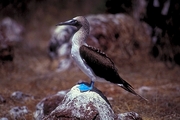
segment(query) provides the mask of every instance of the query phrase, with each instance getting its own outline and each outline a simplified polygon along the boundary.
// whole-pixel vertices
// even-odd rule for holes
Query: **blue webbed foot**
[[[85,83],[81,83],[79,84],[79,88],[81,92],[84,92],[92,90],[94,85],[94,82],[90,82],[92,83],[89,85]]]

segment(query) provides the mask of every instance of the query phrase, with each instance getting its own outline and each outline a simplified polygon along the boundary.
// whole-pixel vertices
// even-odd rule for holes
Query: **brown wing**
[[[112,61],[108,56],[107,58],[107,55],[101,51],[93,47],[83,45],[83,46],[80,47],[80,54],[82,58],[86,63],[87,65],[91,67],[94,73],[99,77],[106,79],[106,80],[114,83],[123,84],[123,80],[122,82],[121,79],[115,67],[113,62]]]

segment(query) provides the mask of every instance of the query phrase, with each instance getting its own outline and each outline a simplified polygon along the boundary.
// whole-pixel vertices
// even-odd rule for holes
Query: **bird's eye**
[[[79,21],[75,19],[72,19],[70,23],[72,25],[77,27],[81,25]]]
[[[76,24],[79,22],[76,20],[73,21],[75,25]]]

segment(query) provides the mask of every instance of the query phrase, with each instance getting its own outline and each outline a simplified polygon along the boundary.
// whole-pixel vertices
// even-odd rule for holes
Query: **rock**
[[[94,92],[98,90],[96,90],[85,92],[80,92],[78,85],[72,88],[71,91],[66,94],[63,100],[56,109],[51,112],[51,114],[46,117],[45,120],[56,119],[73,119],[90,120],[94,120],[101,119],[112,120],[114,117],[114,113],[110,105],[107,101],[108,100],[103,98],[105,98],[102,93],[98,92]],[[102,96],[104,97],[101,97]]]
[[[29,99],[34,99],[34,97],[23,93],[24,92],[18,91],[16,91],[11,94],[11,98],[18,101],[25,101]]]
[[[115,114],[109,102],[106,97],[102,94],[102,92],[95,88],[93,88],[93,90],[85,92],[80,92],[79,88],[77,87],[80,85],[75,85],[77,86],[72,87],[70,91],[63,91],[59,92],[56,94],[43,99],[42,101],[38,103],[36,107],[36,111],[34,113],[34,119],[37,120],[73,120],[101,120],[141,120],[141,119],[138,114],[133,112],[118,114],[119,115]]]
[[[34,113],[34,119],[37,120],[42,120],[43,118],[44,117],[50,114],[58,105],[63,99],[66,94],[68,91],[61,91],[56,94],[45,98],[36,105],[36,111]]]
[[[9,112],[9,116],[10,114],[11,119],[16,120],[21,120],[24,119],[22,120],[26,119],[24,118],[25,114],[27,114],[29,111],[26,106],[21,106],[23,107],[13,107]]]
[[[2,31],[3,29],[3,33],[4,32],[6,37],[7,37],[10,42],[17,42],[23,40],[24,27],[19,23],[11,18],[7,17],[5,18],[1,21],[0,22],[0,27]]]
[[[128,112],[126,113],[118,114],[118,116],[117,120],[142,120],[142,119],[137,113],[133,112]]]
[[[74,27],[60,26],[61,27],[57,27],[52,30],[51,35],[52,33],[51,37],[48,47],[48,54],[52,62],[55,60],[59,60],[58,71],[63,71],[67,69],[71,64],[70,55],[69,57],[71,44],[69,41],[72,36],[73,33],[74,35],[75,29]],[[68,62],[65,61],[68,60]],[[61,60],[60,58],[61,56]],[[67,63],[64,63],[65,62]]]
[[[86,120],[93,119],[95,120],[104,118],[105,119],[113,119],[114,117],[114,113],[107,99],[100,91],[95,88],[91,91],[85,92],[80,92],[78,86],[79,85],[76,85],[66,94],[63,95],[62,92],[59,93],[53,96],[44,99],[35,107],[37,108],[35,113],[34,114],[34,118],[37,120],[39,120],[43,118],[48,120],[53,119],[82,119]],[[43,107],[43,111],[39,109]],[[51,106],[55,109],[50,109],[52,108],[49,106]],[[59,105],[57,102],[59,99]],[[55,105],[57,105],[57,107],[53,107]],[[39,114],[40,112],[41,114],[41,115]],[[43,115],[44,113],[44,117]]]
[[[4,61],[2,62],[7,61],[13,61],[14,53],[13,51],[14,47],[7,37],[6,37],[4,32],[2,30],[0,25],[0,61]]]
[[[146,95],[148,91],[149,92],[153,90],[153,88],[147,86],[143,86],[138,89],[138,90],[140,94],[142,94],[146,93]]]
[[[0,120],[7,120],[9,119],[5,117],[1,117],[3,118],[0,118]]]
[[[2,60],[3,64],[4,62],[8,61],[12,62],[14,58],[14,51],[15,45],[24,39],[23,37],[24,31],[24,29],[22,25],[18,23],[14,20],[8,17],[5,18],[1,20],[3,21],[0,21],[0,63]]]
[[[0,94],[0,104],[7,102],[6,101]]]
[[[72,64],[72,60],[68,58],[64,58],[60,60],[59,65],[56,71],[59,72],[67,70]]]

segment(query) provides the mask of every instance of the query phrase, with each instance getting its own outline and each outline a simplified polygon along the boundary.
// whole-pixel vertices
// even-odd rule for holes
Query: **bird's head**
[[[87,37],[89,34],[89,23],[85,17],[81,16],[78,16],[70,20],[63,22],[59,22],[61,23],[57,24],[57,26],[64,25],[68,25],[76,27],[77,29],[72,39],[73,43],[74,43],[80,46],[80,45],[85,44],[85,41]]]
[[[76,27],[79,31],[80,28],[82,28],[88,31],[89,33],[89,23],[85,17],[81,16],[78,16],[70,20],[63,22],[58,23],[57,26],[64,25],[68,25]]]

